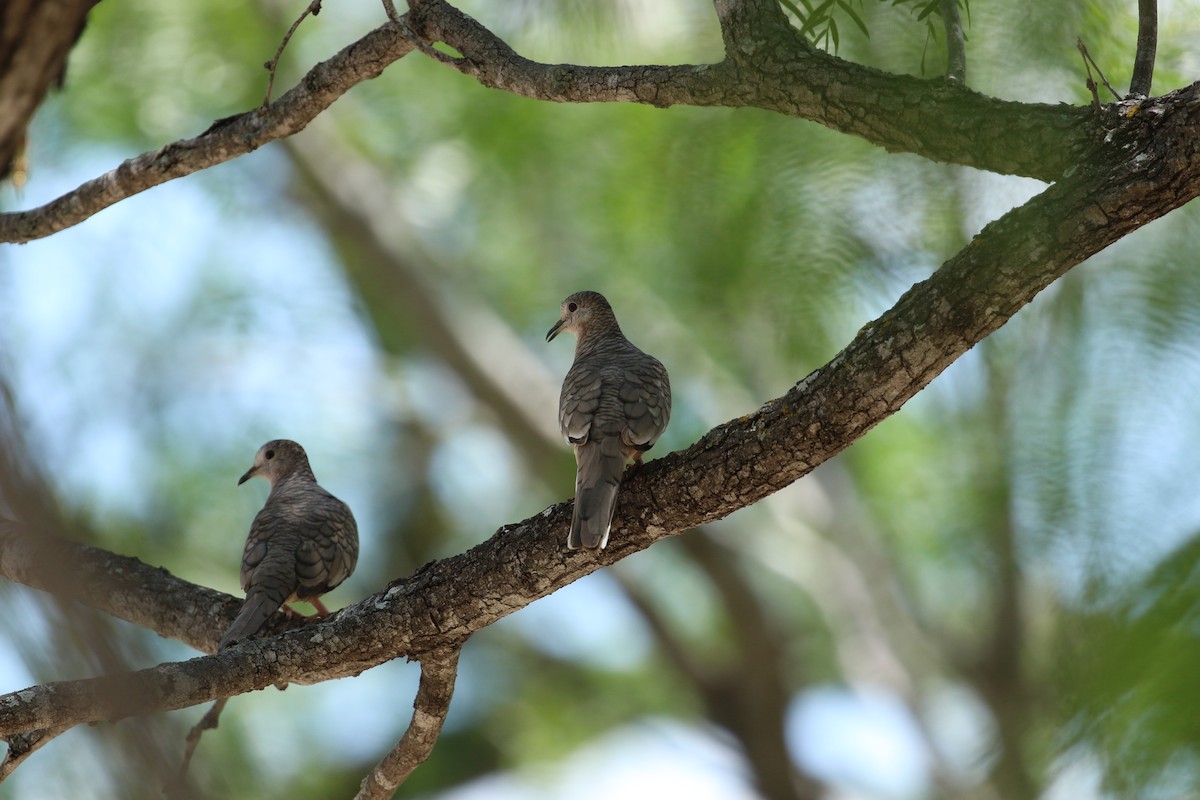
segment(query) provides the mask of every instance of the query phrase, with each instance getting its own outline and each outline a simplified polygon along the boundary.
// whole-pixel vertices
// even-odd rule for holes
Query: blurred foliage
[[[797,3],[792,0],[780,0],[780,4],[791,13],[798,25],[799,32],[815,44],[836,53],[840,50],[841,39],[838,18],[847,19],[860,34],[869,39],[870,32],[861,12],[863,8],[863,0],[856,4],[851,0],[801,0]],[[941,33],[936,23],[940,23],[942,17],[941,0],[878,0],[878,2],[907,10],[916,22],[923,23],[926,33],[926,55],[930,43],[938,43]],[[956,0],[957,5],[969,16],[970,6],[966,0]],[[925,59],[923,54],[921,65],[924,74]]]
[[[571,492],[571,454],[555,437],[552,405],[540,412],[561,459],[547,464],[483,401],[475,379],[446,359],[446,344],[406,309],[425,305],[462,331],[499,320],[511,351],[495,379],[531,404],[566,371],[571,345],[541,341],[567,292],[596,287],[611,298],[629,337],[667,363],[675,386],[676,416],[654,455],[688,445],[717,422],[749,412],[802,378],[994,218],[1040,187],[883,152],[815,125],[754,110],[551,105],[492,91],[415,55],[342,98],[288,149],[276,147],[148,192],[50,239],[0,253],[0,369],[15,398],[15,420],[56,507],[78,536],[234,593],[242,538],[266,487],[233,485],[263,440],[285,434],[305,443],[319,478],[356,510],[369,556],[331,602],[350,603],[431,559],[454,553]],[[714,574],[678,541],[664,544],[559,593],[480,634],[468,646],[447,731],[403,796],[466,796],[475,779],[516,773],[555,797],[556,766],[605,735],[672,717],[734,753],[750,745],[713,721],[722,701],[755,702],[721,682],[742,670],[744,689],[782,681],[794,769],[867,797],[975,797],[1016,785],[1080,796],[1160,797],[1200,790],[1194,714],[1197,494],[1200,277],[1193,264],[1200,222],[1192,206],[1152,225],[1076,270],[851,449],[792,488],[705,531],[754,602],[736,610]],[[46,104],[32,132],[28,194],[3,206],[31,206],[118,163],[262,102],[268,61],[303,3],[99,3],[71,63],[66,92]],[[236,697],[192,764],[197,797],[346,797],[405,727],[416,682],[413,665],[386,665],[353,680]],[[1088,103],[1078,35],[1118,88],[1127,84],[1137,27],[1135,2],[1034,3],[1009,0],[970,7],[967,74],[974,89],[1015,100]],[[527,0],[462,6],[532,59],[586,63],[701,63],[720,59],[720,36],[710,5],[696,0],[599,4]],[[5,586],[3,689],[195,655],[187,648]],[[147,775],[169,772],[198,708],[150,720],[72,732],[36,755],[0,788],[0,796],[156,797]],[[944,57],[933,2],[789,5],[818,42],[857,62],[898,72],[938,74]],[[803,700],[828,687],[886,692],[906,713],[918,782],[881,788],[871,780],[901,773],[859,740],[840,742],[841,765],[820,761],[827,744],[795,735]],[[308,68],[384,20],[378,6],[330,4],[300,27],[281,60],[277,96]],[[1163,5],[1155,93],[1195,77],[1194,1]],[[336,210],[337,194],[313,188],[323,166],[362,204]],[[771,666],[748,657],[751,626],[778,640]],[[351,245],[373,235],[380,245],[365,263]],[[543,367],[541,379],[507,366],[524,358]],[[402,274],[415,298],[382,288]],[[590,764],[592,784],[623,765]],[[860,722],[883,738],[890,727],[870,715]],[[148,739],[162,743],[142,763],[133,755]],[[760,785],[745,766],[736,781]]]

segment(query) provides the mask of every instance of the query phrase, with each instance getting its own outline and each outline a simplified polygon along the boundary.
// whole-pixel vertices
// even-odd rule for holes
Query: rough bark
[[[910,288],[893,308],[868,325],[834,359],[755,412],[716,427],[690,447],[647,464],[628,477],[614,523],[611,547],[597,554],[568,552],[562,547],[571,507],[566,502],[501,530],[466,553],[426,565],[414,575],[322,622],[269,639],[253,640],[218,655],[122,675],[43,685],[0,697],[0,735],[181,707],[286,681],[312,681],[352,675],[393,658],[415,657],[460,644],[472,633],[583,576],[699,524],[719,519],[793,482],[852,443],[901,406],[958,357],[1005,322],[1041,290],[1078,263],[1141,226],[1194,198],[1200,188],[1200,85],[1146,103],[1100,143],[1085,167],[990,225],[927,280]],[[160,602],[187,603],[191,597],[198,612],[184,636],[209,651],[234,610],[228,599],[160,575],[175,588],[159,594]],[[112,596],[136,595],[148,567],[133,563],[124,574],[101,576]],[[0,575],[26,581],[39,567],[12,568],[12,538],[21,538],[9,528],[0,560]],[[118,615],[127,601],[103,600]]]
[[[421,676],[411,721],[399,742],[363,780],[355,800],[387,800],[418,766],[428,758],[439,736],[448,711],[455,687],[460,649],[455,648],[426,655],[420,659]]]
[[[127,160],[113,170],[87,182],[60,198],[30,211],[0,214],[0,242],[25,242],[50,235],[81,222],[112,204],[175,178],[186,176],[251,152],[265,144],[297,133],[353,85],[378,76],[387,66],[414,49],[395,26],[385,26],[375,30],[328,60],[313,67],[298,84],[270,105],[214,122],[205,132]]]

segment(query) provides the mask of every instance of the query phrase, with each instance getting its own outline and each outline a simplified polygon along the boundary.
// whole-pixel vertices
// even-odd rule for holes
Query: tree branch
[[[965,38],[958,7],[958,0],[941,0],[941,13],[943,20],[947,45],[947,59],[946,78],[960,84],[964,84],[966,79],[966,67]]]
[[[411,722],[396,746],[362,781],[355,800],[385,800],[393,795],[396,789],[422,763],[427,759],[437,740],[449,709],[457,676],[458,663],[461,646],[426,654],[420,659],[421,675]]]
[[[1138,6],[1139,16],[1139,25],[1135,58],[1128,99],[1146,97],[1150,93],[1156,57],[1156,49],[1158,30],[1157,0],[1139,0]]]
[[[222,632],[232,621],[240,604],[238,598],[181,580],[164,569],[152,567],[136,559],[66,540],[42,531],[33,531],[0,518],[0,577],[79,602],[207,652],[214,652]]]
[[[77,224],[117,202],[175,178],[183,177],[248,153],[272,141],[297,133],[355,84],[378,76],[388,65],[415,49],[394,25],[386,25],[375,30],[326,61],[312,68],[300,82],[271,105],[214,122],[206,131],[196,137],[180,140],[122,163],[119,167],[40,207],[28,211],[0,214],[0,242],[21,243],[41,238]]]
[[[1078,159],[1078,149],[1088,137],[1088,110],[1063,105],[1025,104],[996,100],[952,84],[930,82],[859,66],[814,48],[787,22],[776,2],[719,0],[716,4],[727,47],[726,60],[713,65],[593,67],[532,62],[519,54],[475,20],[442,0],[419,0],[408,15],[413,30],[428,41],[443,41],[463,55],[449,65],[488,86],[531,98],[557,102],[637,102],[663,107],[679,104],[703,106],[755,107],[817,122],[833,130],[854,135],[894,152],[912,152],[934,160],[1055,181]],[[1031,154],[1029,150],[1043,147],[1062,151]],[[1030,135],[1042,143],[1033,148],[1028,145]]]
[[[729,42],[736,45],[721,63],[712,65],[591,67],[541,64],[525,59],[479,23],[440,0],[425,0],[401,18],[407,26],[389,22],[310,70],[297,86],[269,106],[217,121],[206,132],[139,156],[39,208],[0,215],[0,242],[28,242],[76,225],[106,207],[149,188],[232,159],[297,132],[355,84],[379,76],[385,68],[417,47],[409,27],[427,41],[443,41],[463,54],[461,58],[435,57],[489,86],[523,96],[558,102],[637,102],[663,107],[674,105],[755,107],[813,121],[896,152],[912,152],[930,159],[1052,181],[1062,177],[1094,137],[1093,121],[1086,109],[1062,105],[1026,104],[997,100],[949,83],[933,83],[856,65],[812,48],[796,31],[775,19],[782,14],[774,3],[720,1],[716,6]]]
[[[32,754],[58,736],[71,728],[74,724],[66,724],[48,729],[39,729],[17,733],[6,737],[4,741],[8,743],[8,751],[0,762],[0,782],[2,782]]]
[[[186,786],[187,776],[191,761],[198,746],[204,732],[208,730],[215,730],[219,725],[219,719],[229,698],[219,698],[205,714],[189,731],[185,739],[185,748],[177,778],[177,786],[181,792],[186,792]],[[175,787],[168,787],[169,790]]]
[[[990,225],[928,279],[909,289],[891,310],[863,328],[834,359],[755,412],[716,427],[690,447],[646,464],[624,483],[609,548],[598,553],[566,551],[562,545],[572,506],[564,502],[501,530],[466,553],[430,563],[410,577],[325,620],[269,639],[253,639],[216,655],[125,674],[48,684],[0,696],[0,735],[179,708],[283,682],[342,678],[395,658],[416,657],[461,644],[469,635],[575,580],[671,536],[732,513],[799,479],[896,411],[958,357],[1003,324],[1039,292],[1079,262],[1200,193],[1200,89],[1199,85],[1153,100],[1113,135],[1107,150],[1091,155],[1098,169],[1078,171]],[[63,570],[108,585],[110,597],[80,597],[116,614],[130,609],[146,624],[179,632],[182,639],[210,649],[234,610],[223,595],[193,586],[180,596],[209,597],[209,605],[192,606],[191,630],[182,630],[170,592],[155,593],[169,622],[147,619],[148,609],[122,596],[143,597],[146,590],[125,573],[96,577],[95,564],[114,558],[141,578],[149,567],[99,551],[76,548],[86,565],[65,563]],[[38,569],[11,555],[14,526],[3,528],[0,573],[18,578],[38,574]],[[162,572],[160,582],[178,581]]]

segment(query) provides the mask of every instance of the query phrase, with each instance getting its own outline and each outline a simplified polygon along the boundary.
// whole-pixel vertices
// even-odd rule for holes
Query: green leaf
[[[850,3],[845,0],[838,0],[838,4],[849,16],[856,25],[867,38],[871,38],[869,32],[865,24],[859,15],[855,12]]]
[[[800,29],[801,36],[808,36],[811,32],[815,30],[820,23],[828,18],[828,11],[833,5],[836,0],[825,0],[822,4],[813,11],[803,23]]]

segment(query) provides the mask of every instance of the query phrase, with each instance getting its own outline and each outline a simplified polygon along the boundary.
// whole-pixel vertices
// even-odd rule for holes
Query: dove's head
[[[560,319],[547,333],[546,340],[551,341],[562,331],[571,331],[580,340],[593,333],[601,333],[620,332],[615,316],[606,298],[597,292],[591,291],[581,291],[568,296],[562,303],[560,309]]]
[[[238,481],[239,485],[256,476],[263,476],[273,487],[277,480],[298,471],[311,474],[307,456],[303,448],[296,442],[284,439],[278,439],[267,442],[257,452],[252,466]]]

